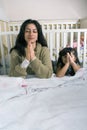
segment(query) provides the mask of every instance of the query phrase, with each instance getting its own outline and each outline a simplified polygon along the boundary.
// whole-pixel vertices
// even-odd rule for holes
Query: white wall
[[[1,7],[0,10],[0,20],[4,20],[2,21],[6,20],[7,22],[8,19],[3,9]]]
[[[0,1],[0,20],[7,20],[7,15],[5,14],[5,10],[3,8],[3,4],[1,0]]]
[[[1,0],[0,1],[2,1],[3,6],[3,10],[6,12],[6,16],[10,19],[9,20],[15,21],[14,20],[18,21],[16,20],[24,20],[29,18],[36,19],[79,19],[83,17],[86,17],[87,15],[87,0]]]
[[[80,19],[81,27],[82,28],[87,28],[87,17],[85,18],[81,20]]]

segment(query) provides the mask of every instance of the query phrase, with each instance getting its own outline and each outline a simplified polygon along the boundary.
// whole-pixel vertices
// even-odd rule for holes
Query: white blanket
[[[27,79],[2,76],[0,76],[0,130],[87,130],[87,68],[85,68],[78,71],[76,75],[72,77],[66,77],[66,76],[62,78],[53,77],[48,79],[43,79],[33,78]]]

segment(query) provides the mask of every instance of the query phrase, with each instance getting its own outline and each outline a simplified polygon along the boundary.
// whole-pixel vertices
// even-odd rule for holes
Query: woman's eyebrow
[[[24,29],[29,30],[38,30],[36,28],[32,29],[28,27]]]

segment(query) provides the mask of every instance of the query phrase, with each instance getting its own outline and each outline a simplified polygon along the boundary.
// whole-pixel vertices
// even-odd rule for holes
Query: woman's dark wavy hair
[[[68,53],[74,52],[72,53],[75,55],[76,59],[76,61],[74,61],[80,65],[80,62],[78,58],[77,50],[74,48],[70,47],[66,47],[60,51],[59,54],[59,55],[57,63],[57,67],[60,67],[58,66],[63,67],[64,65],[64,63],[62,61],[62,56],[64,56]]]
[[[38,38],[37,42],[41,44],[42,46],[46,46],[47,48],[47,42],[43,34],[41,25],[40,25],[38,21],[30,19],[29,19],[25,21],[24,21],[20,28],[19,35],[18,33],[16,40],[15,45],[12,49],[11,47],[10,54],[14,48],[15,49],[16,49],[20,56],[25,56],[25,48],[27,45],[27,44],[24,38],[25,29],[28,24],[34,24],[36,26],[38,34]]]

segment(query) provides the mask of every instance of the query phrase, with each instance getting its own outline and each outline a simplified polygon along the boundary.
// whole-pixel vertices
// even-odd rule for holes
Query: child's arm
[[[74,70],[74,72],[76,72],[81,68],[79,64],[77,64],[74,62],[72,62],[71,65]]]
[[[63,66],[65,67],[61,68],[59,67],[57,70],[56,76],[59,77],[63,77],[68,69],[69,67],[69,63],[68,62]]]
[[[73,55],[71,53],[70,58],[70,64],[72,67],[75,73],[76,72],[82,67],[78,64],[76,63],[75,63]]]
[[[70,58],[69,53],[67,53],[67,55],[65,59],[65,65],[61,68],[60,66],[57,70],[56,76],[59,77],[63,77],[67,71],[70,65],[70,63],[69,56]]]

